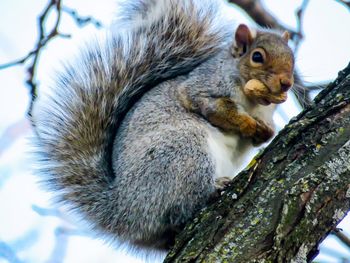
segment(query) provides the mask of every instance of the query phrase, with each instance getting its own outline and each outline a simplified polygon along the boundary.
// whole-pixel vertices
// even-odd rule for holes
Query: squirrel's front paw
[[[232,179],[229,177],[220,177],[215,179],[215,184],[214,182],[215,187],[217,190],[221,190],[225,188],[225,187],[229,185]]]
[[[214,201],[221,196],[222,192],[222,190],[230,184],[232,179],[229,177],[219,177],[215,179],[214,184],[215,190],[210,197],[208,201],[210,203]]]
[[[252,138],[253,145],[257,146],[265,142],[266,142],[272,138],[274,134],[274,130],[268,125],[264,122],[262,120],[256,119],[257,126],[256,127],[256,132],[254,136]]]
[[[241,115],[240,118],[239,126],[239,130],[242,136],[247,137],[252,137],[256,134],[257,130],[257,122],[255,119],[248,115]]]

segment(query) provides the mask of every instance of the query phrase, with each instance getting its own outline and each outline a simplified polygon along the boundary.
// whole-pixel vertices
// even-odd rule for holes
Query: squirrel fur
[[[286,36],[267,31],[254,31],[241,24],[234,33],[234,25],[222,15],[222,2],[210,0],[137,0],[127,2],[120,6],[120,15],[115,22],[116,27],[104,43],[91,44],[83,50],[76,61],[68,64],[58,77],[52,95],[35,107],[34,115],[37,147],[45,182],[58,196],[59,200],[82,214],[95,230],[133,246],[158,249],[168,248],[173,242],[174,236],[208,201],[242,166],[247,152],[255,146],[269,140],[273,134],[272,116],[276,103],[284,102],[286,92],[293,83],[294,57],[287,43]],[[246,95],[244,87],[252,79],[257,80],[262,88],[255,94],[250,82]]]

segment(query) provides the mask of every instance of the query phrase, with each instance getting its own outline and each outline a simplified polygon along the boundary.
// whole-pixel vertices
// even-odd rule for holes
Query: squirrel
[[[243,24],[235,28],[230,20],[222,15],[224,7],[220,1],[206,0],[171,0],[157,1],[134,0],[122,4],[119,9],[120,14],[115,22],[115,27],[105,41],[90,43],[73,62],[68,63],[58,76],[51,95],[35,105],[34,112],[37,151],[44,183],[57,194],[58,200],[80,214],[99,233],[123,243],[140,248],[161,250],[169,248],[174,243],[174,237],[184,226],[237,172],[249,150],[272,138],[274,131],[272,116],[277,104],[284,102],[293,83],[294,59],[292,50],[288,46],[288,33],[279,34],[268,30],[254,30]]]

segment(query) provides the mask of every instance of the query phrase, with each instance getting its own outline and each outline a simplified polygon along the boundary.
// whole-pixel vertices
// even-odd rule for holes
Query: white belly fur
[[[207,130],[208,136],[208,144],[209,152],[216,166],[216,170],[214,178],[225,177],[233,178],[243,169],[248,165],[252,157],[257,153],[259,149],[251,144],[251,140],[243,138],[238,135],[227,135],[216,128],[212,127]],[[272,116],[275,108],[274,104],[269,106],[259,106],[249,111],[252,116],[256,116],[273,126]]]
[[[248,151],[253,148],[253,147],[249,141],[241,138],[237,135],[228,135],[221,132],[217,129],[213,128],[208,131],[208,142],[209,154],[211,155],[216,167],[214,178],[224,177],[228,177],[233,178],[248,164],[249,160],[247,162]]]

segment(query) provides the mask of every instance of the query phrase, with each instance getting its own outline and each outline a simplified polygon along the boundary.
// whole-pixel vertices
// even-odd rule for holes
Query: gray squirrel
[[[133,246],[150,249],[166,249],[173,244],[174,237],[195,214],[237,173],[250,149],[269,140],[273,136],[274,128],[272,117],[276,105],[286,100],[287,91],[293,84],[294,59],[292,51],[288,46],[288,33],[279,34],[265,30],[253,30],[242,24],[235,28],[231,21],[223,16],[223,2],[211,0],[133,0],[120,5],[114,28],[104,42],[90,43],[72,63],[66,63],[65,69],[58,75],[52,94],[42,102],[35,104],[34,114],[37,152],[40,159],[40,169],[46,185],[57,194],[59,200],[84,217],[95,231]]]

